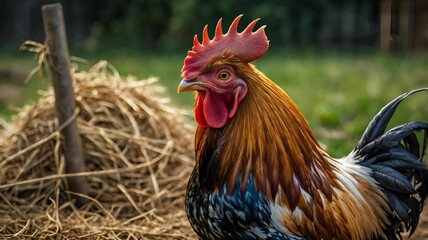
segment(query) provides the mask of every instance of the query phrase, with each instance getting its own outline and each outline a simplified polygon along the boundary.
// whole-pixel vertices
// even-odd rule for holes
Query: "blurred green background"
[[[101,59],[106,59],[124,76],[130,74],[142,79],[152,76],[160,76],[160,83],[168,89],[166,93],[172,100],[172,104],[191,109],[193,102],[193,94],[176,94],[176,87],[180,80],[180,70],[186,53],[191,47],[194,34],[200,34],[204,25],[208,24],[211,35],[218,19],[222,16],[224,31],[237,14],[244,14],[240,25],[242,30],[254,18],[262,18],[257,26],[267,25],[266,32],[270,40],[270,49],[264,57],[253,63],[287,92],[301,108],[317,136],[336,157],[349,152],[363,132],[368,122],[379,109],[398,94],[419,87],[428,87],[428,58],[427,53],[428,39],[428,1],[416,0],[403,1],[395,0],[363,0],[263,1],[247,0],[210,2],[199,0],[123,0],[88,1],[78,0],[50,1],[44,0],[1,1],[0,7],[0,117],[9,122],[17,107],[30,103],[38,97],[37,90],[49,87],[50,83],[41,79],[37,74],[27,84],[23,83],[28,74],[37,64],[34,54],[18,51],[19,46],[26,40],[44,41],[41,5],[59,1],[63,6],[71,55],[87,59],[88,63],[79,63],[79,69],[85,70]],[[428,94],[421,94],[405,102],[394,119],[394,124],[416,120],[428,120]]]

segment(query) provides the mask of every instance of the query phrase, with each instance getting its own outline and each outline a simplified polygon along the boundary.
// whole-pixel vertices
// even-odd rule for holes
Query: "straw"
[[[59,132],[60,127],[55,117],[54,98],[52,90],[41,92],[38,100],[32,105],[23,107],[12,119],[11,123],[3,122],[4,129],[0,130],[0,216],[0,238],[39,239],[196,239],[189,225],[184,210],[184,198],[187,181],[193,167],[193,127],[182,117],[190,112],[170,106],[167,99],[162,97],[164,89],[156,84],[157,79],[136,80],[130,77],[125,79],[105,61],[100,61],[87,72],[83,71],[73,73],[77,108],[75,116],[84,147],[86,171],[75,174],[66,174],[61,146],[62,137]],[[71,176],[85,176],[89,185],[88,199],[90,203],[79,209],[74,206],[68,197],[70,193],[65,180]]]

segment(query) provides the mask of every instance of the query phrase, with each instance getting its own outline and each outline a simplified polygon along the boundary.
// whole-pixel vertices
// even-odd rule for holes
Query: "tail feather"
[[[373,171],[373,178],[385,188],[389,189],[390,191],[405,194],[412,194],[416,193],[416,191],[409,180],[400,172],[392,167],[390,167],[383,165],[371,165],[370,167]]]
[[[403,94],[399,96],[393,100],[380,110],[378,114],[376,114],[372,121],[369,124],[367,128],[357,146],[358,149],[367,144],[367,143],[372,141],[384,132],[386,128],[396,109],[402,101],[412,94],[422,91],[428,91],[428,88],[419,88],[421,89],[416,89]]]
[[[385,130],[400,103],[412,94],[423,91],[428,91],[428,88],[420,88],[401,95],[386,105],[373,119],[368,126],[357,146],[353,152],[358,159],[360,159],[360,164],[369,168],[372,170],[371,175],[377,182],[381,191],[385,194],[392,212],[388,216],[390,223],[389,227],[383,231],[389,239],[401,239],[401,232],[409,231],[410,237],[414,232],[419,220],[419,215],[422,210],[424,201],[427,197],[428,193],[428,168],[421,162],[424,160],[428,143],[428,122],[411,122],[393,128],[386,132]],[[423,132],[423,137],[418,137],[417,133]]]
[[[398,126],[379,136],[361,148],[357,149],[361,155],[365,155],[381,150],[385,149],[387,150],[395,147],[401,144],[405,144],[406,150],[410,153],[416,155],[417,159],[418,158],[425,153],[419,153],[420,145],[419,147],[419,142],[416,137],[415,132],[421,130],[426,131],[428,128],[428,123],[422,122],[411,122]],[[402,143],[400,142],[402,139]]]
[[[397,149],[394,151],[387,151],[384,153],[382,153],[365,160],[363,164],[369,165],[373,165],[382,162],[384,165],[392,167],[400,168],[406,168],[410,165],[413,168],[420,169],[424,169],[425,165],[421,162],[419,160],[415,155],[409,155],[407,151],[404,149]]]

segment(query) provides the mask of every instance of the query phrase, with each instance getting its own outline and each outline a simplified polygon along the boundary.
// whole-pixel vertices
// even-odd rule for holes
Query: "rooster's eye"
[[[224,81],[229,79],[230,75],[230,73],[226,71],[222,71],[218,73],[218,77],[219,79]]]

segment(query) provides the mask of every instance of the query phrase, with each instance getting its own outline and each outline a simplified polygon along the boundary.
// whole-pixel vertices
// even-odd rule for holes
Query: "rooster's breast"
[[[270,203],[264,195],[256,189],[252,175],[249,177],[245,189],[242,191],[240,186],[241,182],[239,181],[232,194],[228,194],[225,186],[218,191],[208,192],[201,191],[197,170],[194,170],[189,181],[185,202],[185,205],[188,218],[192,227],[200,239],[208,240],[221,239],[237,239],[254,240],[258,239],[279,240],[303,240],[303,238],[287,235],[277,230],[272,224]]]

